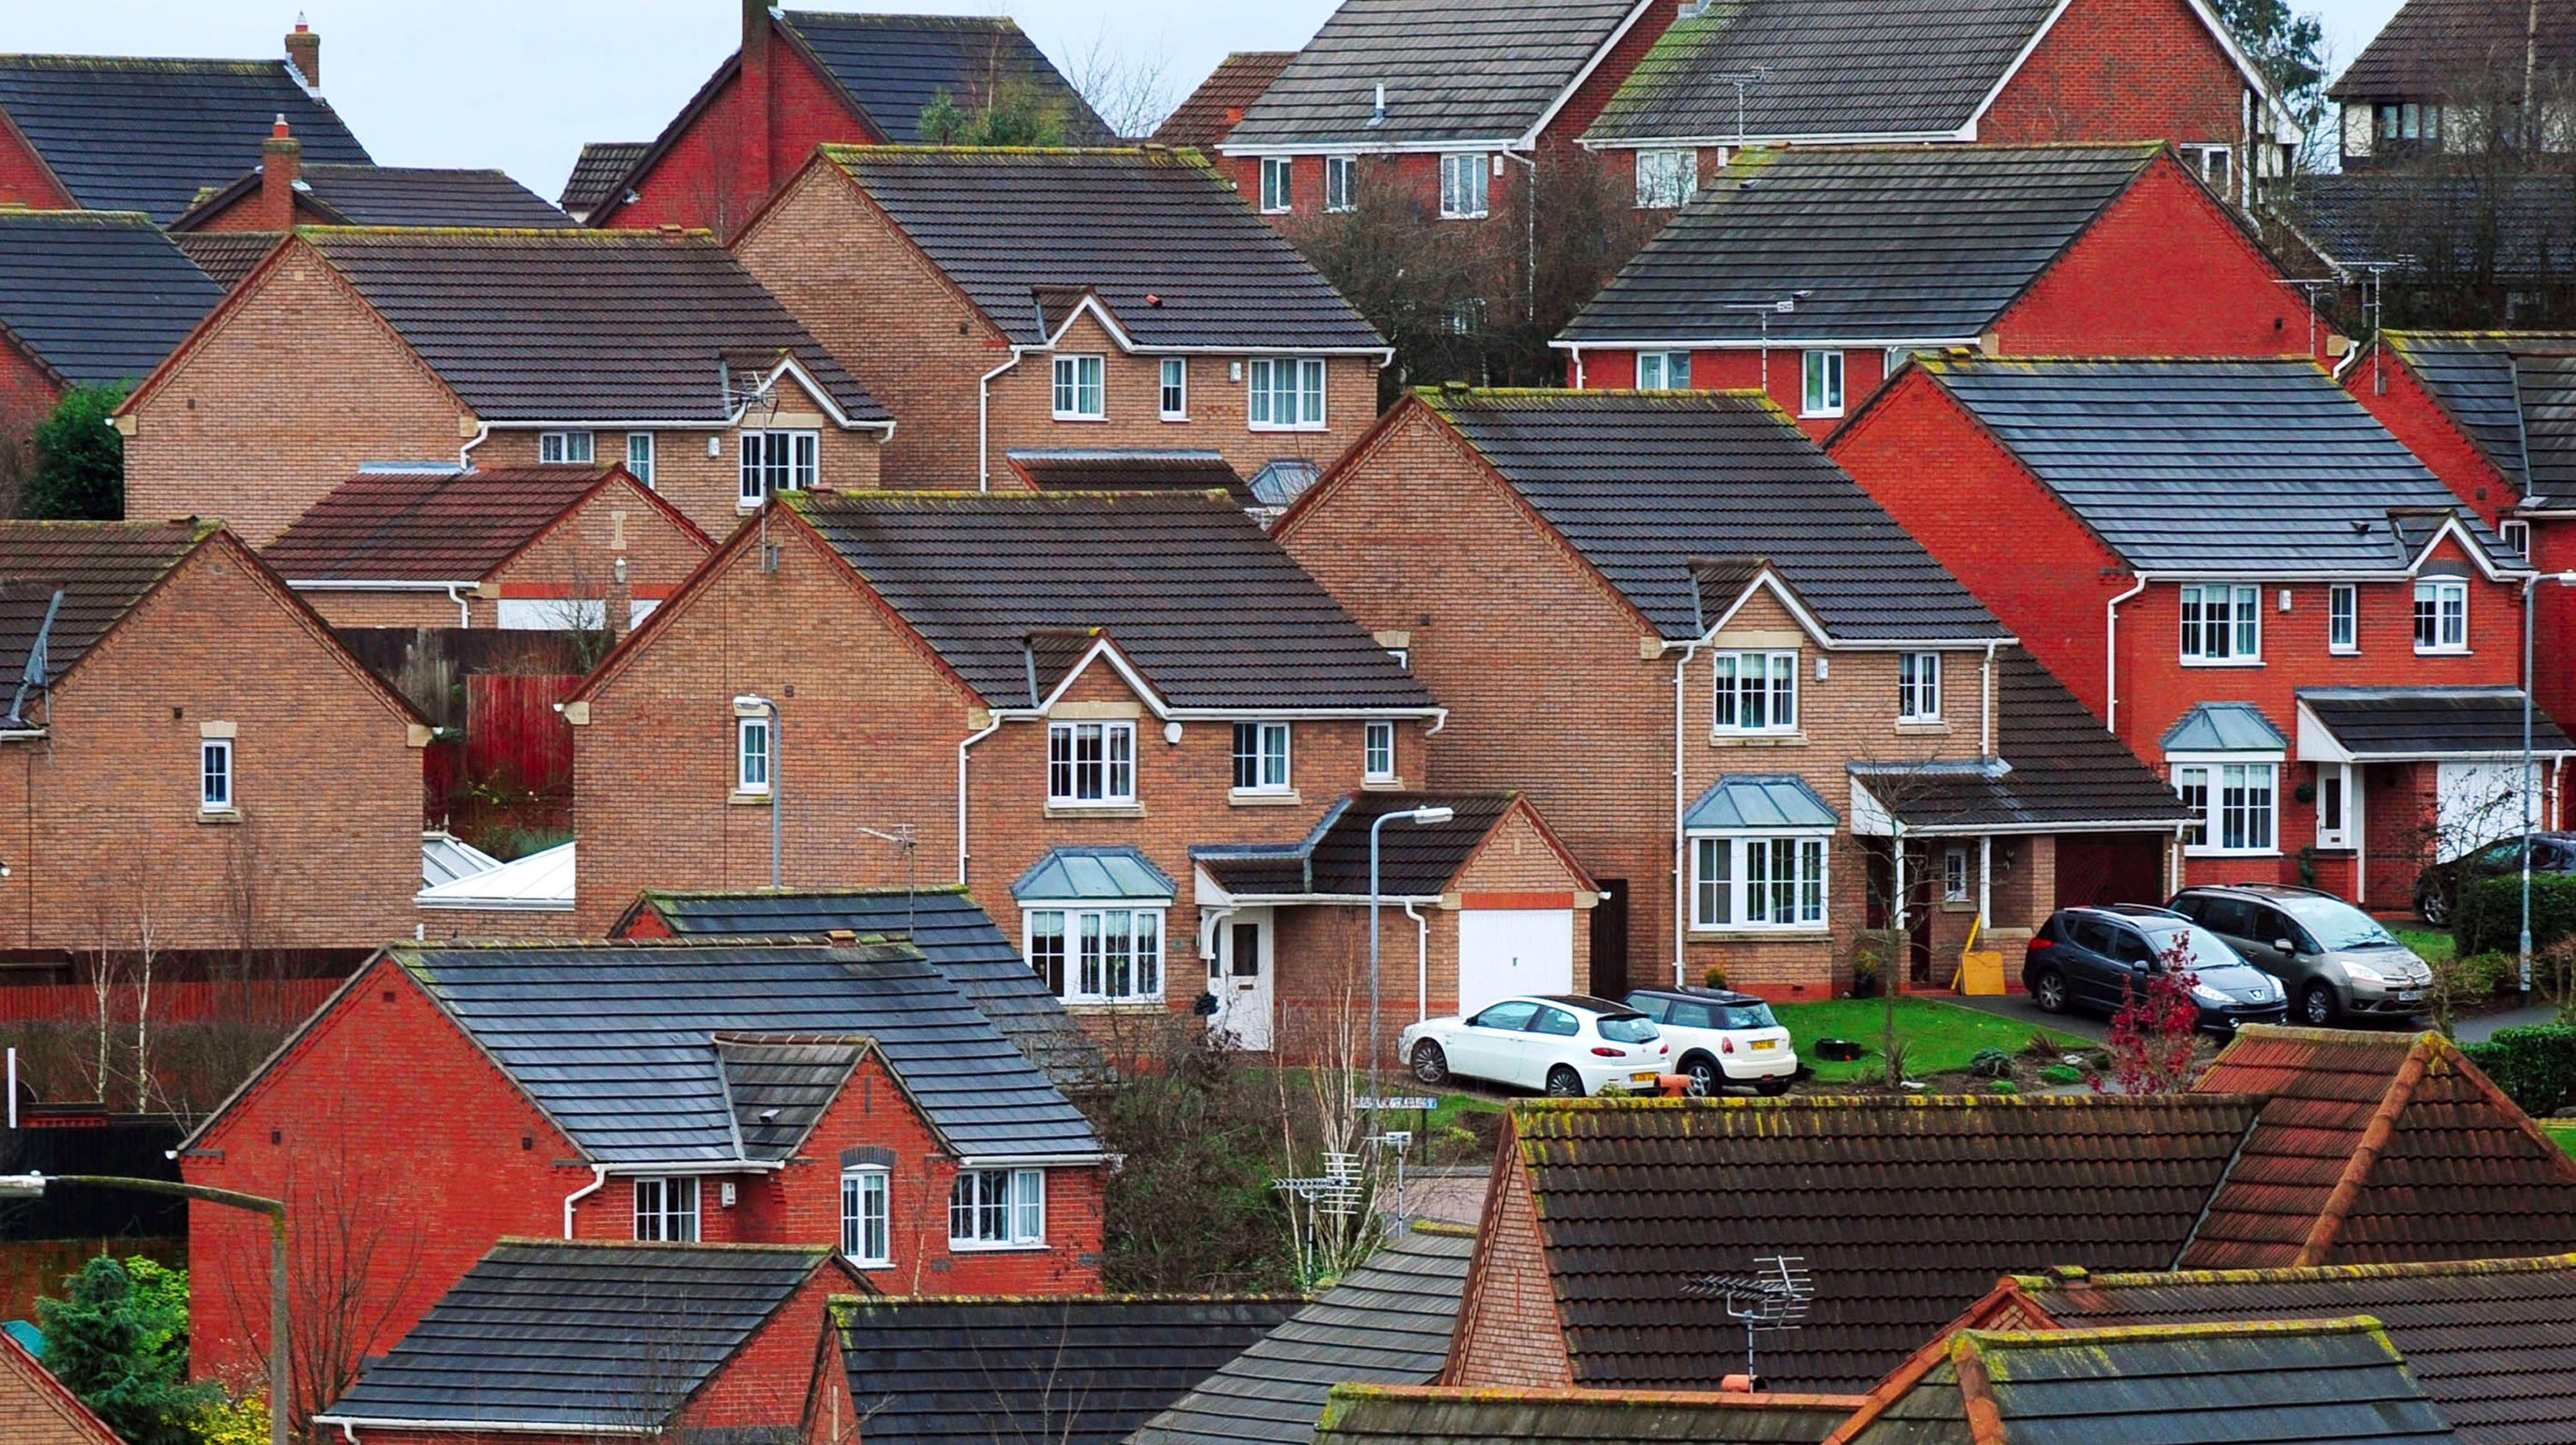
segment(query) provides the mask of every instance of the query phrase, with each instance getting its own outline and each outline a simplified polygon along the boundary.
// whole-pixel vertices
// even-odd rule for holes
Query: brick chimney
[[[294,28],[285,38],[284,45],[289,62],[300,75],[306,88],[318,91],[320,87],[319,57],[320,37],[299,17]]]
[[[258,209],[261,230],[275,232],[292,229],[295,225],[295,186],[300,170],[300,141],[292,137],[285,117],[281,114],[273,121],[272,134],[262,145],[261,181]]]
[[[736,130],[741,151],[738,170],[747,193],[746,211],[768,195],[774,184],[771,138],[774,132],[774,30],[768,0],[742,0],[740,103],[742,107]],[[728,216],[718,232],[726,231],[744,217]]]

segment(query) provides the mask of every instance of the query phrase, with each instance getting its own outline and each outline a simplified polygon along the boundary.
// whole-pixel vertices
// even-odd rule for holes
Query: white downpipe
[[[1977,924],[1981,934],[1991,928],[1992,844],[1993,839],[1991,834],[1979,837],[1979,886]]]
[[[1993,672],[1996,653],[2002,643],[1998,640],[1987,643],[1981,668],[1981,728],[1980,759],[1991,759],[1995,753],[1995,734],[1993,722],[1994,700]]]
[[[1674,667],[1673,849],[1672,854],[1673,919],[1675,927],[1673,947],[1674,986],[1687,986],[1685,939],[1688,922],[1688,845],[1684,827],[1687,799],[1685,789],[1686,725],[1686,669],[1702,643],[1696,639],[1684,645]]]
[[[968,884],[968,753],[972,746],[993,734],[1003,725],[1003,720],[996,715],[986,727],[967,736],[959,742],[956,781],[957,809],[956,833],[957,845],[957,880],[960,886]]]
[[[2122,603],[2139,595],[2147,585],[2147,580],[2141,575],[2131,588],[2109,600],[2106,609],[2106,730],[2117,734],[2118,693],[2117,684],[2117,609]]]
[[[458,451],[460,469],[472,470],[471,453],[488,439],[491,429],[489,423],[478,418],[474,435],[463,442]]]
[[[1584,389],[1586,375],[1582,350],[1578,345],[1569,349],[1573,368],[1572,389],[1580,390]]]
[[[1405,914],[1417,923],[1417,1023],[1427,1019],[1427,918],[1418,912],[1419,902],[1409,901],[1402,906]]]
[[[568,1194],[563,1203],[563,1237],[568,1240],[574,1238],[574,1225],[575,1207],[578,1202],[603,1188],[609,1172],[608,1166],[601,1164],[592,1164],[593,1178],[590,1183]]]
[[[1019,364],[1025,353],[1021,347],[1013,346],[1009,360],[981,376],[978,383],[978,467],[980,492],[990,492],[989,391],[990,383]],[[963,856],[961,847],[961,873],[963,865]],[[961,789],[961,820],[963,798]]]
[[[467,599],[460,595],[459,589],[468,584],[458,583],[450,583],[445,585],[445,592],[448,599],[459,608],[459,628],[471,628],[470,607]]]

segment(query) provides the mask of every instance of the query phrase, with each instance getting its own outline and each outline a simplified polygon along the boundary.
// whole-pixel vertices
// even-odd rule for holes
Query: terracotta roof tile
[[[1234,52],[1227,55],[1198,87],[1156,128],[1151,139],[1163,144],[1211,148],[1227,136],[1247,108],[1257,101],[1298,53],[1293,51],[1273,52]]]
[[[365,470],[345,481],[310,508],[262,553],[265,561],[292,581],[357,581],[475,582],[485,578],[611,479],[624,476],[622,469],[566,466],[481,469]],[[675,510],[660,508],[704,546],[713,545]],[[638,500],[656,504],[638,485]]]

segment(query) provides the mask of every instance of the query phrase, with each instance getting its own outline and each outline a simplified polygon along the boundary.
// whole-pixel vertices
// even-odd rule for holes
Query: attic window
[[[539,434],[539,460],[541,464],[561,464],[588,465],[594,461],[594,435],[587,431],[547,431]]]

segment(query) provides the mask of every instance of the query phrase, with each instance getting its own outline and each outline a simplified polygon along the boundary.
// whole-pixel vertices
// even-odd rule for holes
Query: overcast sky
[[[323,39],[323,91],[380,164],[499,166],[551,198],[586,140],[649,140],[737,43],[739,0],[42,0],[0,0],[0,51],[274,58],[300,7]],[[1312,35],[1338,0],[810,0],[794,8],[1012,14],[1059,66],[1069,70],[1098,46],[1132,64],[1160,64],[1174,102],[1232,49],[1294,49]],[[2335,67],[2350,59],[2397,7],[2398,0],[2292,0],[2325,13]]]

